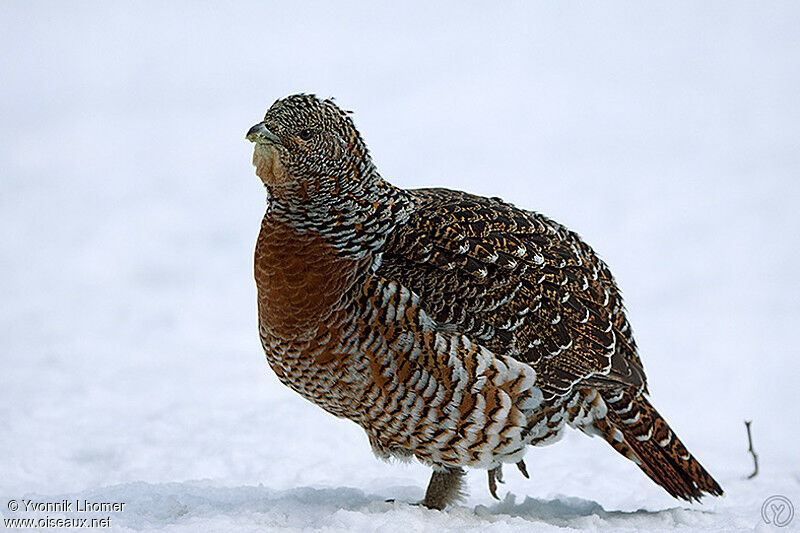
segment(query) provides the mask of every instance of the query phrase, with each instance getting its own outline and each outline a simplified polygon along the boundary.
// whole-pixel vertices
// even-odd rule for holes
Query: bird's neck
[[[384,181],[370,161],[348,177],[341,178],[327,177],[296,182],[286,187],[268,187],[268,214],[275,220],[287,225],[299,233],[320,236],[343,256],[355,259],[364,257],[379,249],[392,229],[406,220],[414,207],[409,193]]]

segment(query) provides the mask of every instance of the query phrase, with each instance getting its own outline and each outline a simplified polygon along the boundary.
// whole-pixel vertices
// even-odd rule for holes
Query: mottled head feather
[[[337,182],[340,189],[347,189],[347,179],[362,179],[365,173],[373,170],[367,149],[348,113],[339,108],[332,99],[320,99],[314,95],[301,93],[277,100],[266,113],[263,122],[266,128],[281,141],[271,148],[276,150],[281,164],[292,181],[312,191],[317,181],[324,189],[327,182]]]
[[[338,107],[332,99],[320,99],[312,94],[296,94],[275,101],[266,113],[264,120],[248,131],[248,138],[255,143],[254,161],[259,177],[265,182],[270,198],[270,215],[299,231],[317,233],[342,254],[362,256],[380,246],[391,228],[405,220],[411,208],[411,202],[406,193],[383,180],[372,162],[368,151],[348,112]]]

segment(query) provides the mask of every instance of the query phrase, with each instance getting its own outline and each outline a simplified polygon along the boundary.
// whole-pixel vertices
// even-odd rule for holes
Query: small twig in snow
[[[754,469],[753,473],[749,475],[747,479],[751,479],[758,474],[758,457],[754,450],[752,441],[750,425],[751,425],[752,421],[744,421],[746,428],[749,447],[748,450],[752,454],[754,463]]]

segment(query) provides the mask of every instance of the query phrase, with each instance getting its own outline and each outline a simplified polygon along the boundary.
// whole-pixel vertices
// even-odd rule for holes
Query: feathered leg
[[[449,468],[444,470],[434,470],[427,488],[424,500],[420,503],[424,506],[433,509],[442,510],[448,505],[456,502],[464,496],[462,491],[463,479],[465,472],[460,468]]]

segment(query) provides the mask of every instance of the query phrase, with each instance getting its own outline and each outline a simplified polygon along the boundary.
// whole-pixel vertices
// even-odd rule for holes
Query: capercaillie
[[[353,421],[363,428],[377,457],[414,457],[434,470],[422,505],[440,510],[459,498],[464,467],[486,469],[493,497],[505,463],[515,463],[527,478],[523,457],[529,447],[554,442],[568,425],[604,439],[674,497],[689,500],[722,493],[722,489],[689,452],[650,403],[643,369],[618,288],[607,266],[577,234],[539,213],[523,210],[498,199],[438,188],[403,190],[383,180],[350,116],[331,101],[302,93],[278,100],[246,135],[255,145],[253,163],[268,192],[268,201],[255,252],[259,331],[267,361],[281,382],[330,413]]]

